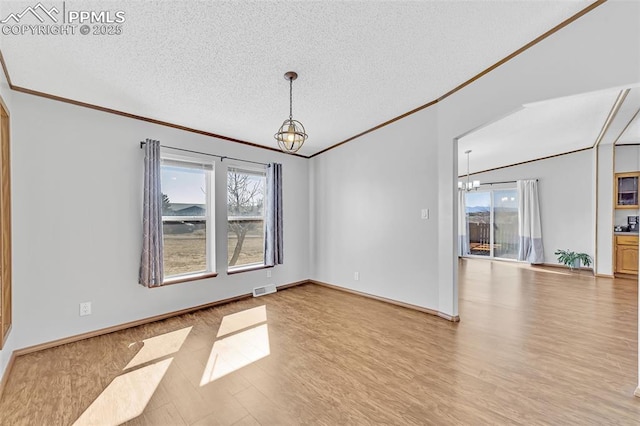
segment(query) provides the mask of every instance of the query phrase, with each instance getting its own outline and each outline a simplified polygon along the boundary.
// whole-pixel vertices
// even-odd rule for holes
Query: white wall
[[[436,274],[438,269],[437,234],[437,169],[425,166],[436,156],[434,136],[429,139],[428,130],[436,125],[435,109],[427,109],[315,158],[313,162],[315,188],[314,223],[316,240],[315,257],[312,261],[312,277],[324,282],[437,310],[437,288],[425,282],[424,277]],[[431,209],[431,220],[421,220],[421,211],[424,207]],[[354,272],[360,272],[359,282],[354,280]]]
[[[640,171],[640,163],[639,159],[640,153],[640,146],[636,145],[616,145],[615,150],[615,173],[634,172]]]
[[[554,252],[558,249],[569,249],[594,256],[593,238],[594,230],[592,226],[593,199],[591,184],[593,177],[592,157],[591,150],[583,151],[505,168],[485,173],[474,174],[472,179],[478,179],[482,182],[491,182],[514,181],[520,179],[538,179],[540,209],[545,263],[558,263]]]
[[[457,301],[455,203],[457,172],[456,168],[457,149],[454,139],[470,130],[515,110],[525,103],[636,83],[640,78],[640,3],[622,1],[606,3],[432,107],[327,152],[313,159],[316,170],[316,208],[315,227],[317,251],[314,257],[313,277],[318,280],[435,309],[449,315],[457,315]],[[421,207],[431,207],[432,221],[420,224],[413,220]],[[339,207],[360,207],[352,197],[381,213],[371,215]],[[406,251],[409,261],[403,261],[398,248],[410,248]],[[361,272],[361,282],[354,282],[352,278],[354,270]],[[379,183],[381,176],[390,177],[392,184]],[[391,217],[397,218],[392,225],[393,235],[388,235]],[[389,240],[375,241],[381,231]],[[362,238],[367,233],[373,234],[370,238]]]
[[[597,247],[596,274],[613,276],[613,229],[614,223],[613,206],[614,153],[612,144],[607,145],[599,145],[598,150],[598,171],[597,192],[598,196],[597,215]]]
[[[308,251],[309,208],[307,159],[232,143],[16,92],[13,96],[12,120],[13,130],[14,284],[14,329],[15,347],[20,348],[122,323],[248,293],[256,286],[271,283],[280,285],[309,278]],[[216,167],[217,278],[148,289],[137,284],[141,242],[142,151],[138,142],[147,138],[159,139],[161,144],[263,162],[280,161],[283,165],[285,264],[272,269],[273,278],[267,279],[265,269],[226,276],[226,169],[218,160]],[[91,300],[93,309],[92,316],[78,317],[78,303]]]
[[[10,89],[5,76],[3,72],[0,71],[0,95],[9,110],[10,118],[10,139],[13,144],[13,122],[12,122],[14,114],[12,98],[12,93]],[[5,369],[13,351],[15,348],[15,331],[11,331],[4,346],[0,351],[0,381],[3,376]],[[15,216],[15,210],[13,210],[11,215]],[[15,292],[15,284],[13,288]],[[13,152],[11,152],[11,153],[13,157]],[[15,231],[13,231],[13,232],[15,236]]]

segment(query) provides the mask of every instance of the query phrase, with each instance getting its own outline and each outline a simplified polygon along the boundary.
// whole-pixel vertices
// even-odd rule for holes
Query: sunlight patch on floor
[[[491,266],[491,262],[498,262],[501,267],[503,266],[517,269],[521,269],[533,271],[543,273],[558,275],[572,275],[583,272],[589,272],[584,270],[573,271],[568,268],[535,264],[531,264],[520,262],[508,261],[492,259],[479,259],[484,261],[488,261],[488,265]],[[590,277],[592,276],[586,273],[585,277]]]
[[[267,324],[263,324],[215,342],[211,352],[201,380],[200,385],[203,386],[269,355],[270,353],[268,330]]]
[[[165,374],[174,358],[169,358],[158,362],[129,372],[115,378],[78,419],[73,426],[96,425],[104,426],[111,425],[119,425],[141,415]]]
[[[571,275],[575,274],[579,275],[581,271],[563,270],[565,268],[555,268],[559,270],[556,270],[548,269],[544,267],[538,267],[534,265],[530,265],[528,269],[539,273],[543,273],[559,275]],[[585,275],[585,277],[589,278],[594,276],[590,275]]]
[[[223,317],[221,324],[216,337],[221,337],[256,325],[267,321],[266,305],[262,305],[254,308],[248,309]]]
[[[224,336],[239,330],[245,330],[218,340],[214,342],[208,361],[201,379],[200,386],[204,386],[209,383],[263,358],[270,355],[270,347],[266,311],[265,305],[233,314],[224,317],[217,336]]]
[[[193,327],[187,327],[182,329],[145,339],[142,342],[144,346],[140,350],[124,369],[125,370],[132,368],[163,357],[179,351],[186,338],[191,331]]]

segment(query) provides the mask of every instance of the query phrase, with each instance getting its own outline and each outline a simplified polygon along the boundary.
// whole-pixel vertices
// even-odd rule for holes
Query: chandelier
[[[469,159],[471,151],[472,150],[468,150],[464,152],[467,156],[467,167],[466,182],[458,181],[458,189],[461,191],[468,191],[477,190],[480,186],[480,180],[475,180],[471,181],[469,175]]]
[[[292,114],[292,83],[298,76],[296,72],[290,71],[284,74],[284,78],[290,82],[290,109],[289,118],[283,122],[278,131],[274,136],[277,141],[280,148],[283,152],[291,153],[295,153],[302,147],[308,136],[303,125],[298,121],[293,119]]]

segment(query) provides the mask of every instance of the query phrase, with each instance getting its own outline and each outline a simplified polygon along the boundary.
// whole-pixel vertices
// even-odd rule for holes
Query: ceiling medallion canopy
[[[301,122],[293,119],[292,112],[292,87],[293,81],[297,79],[298,76],[296,72],[290,71],[284,74],[284,79],[289,80],[290,88],[290,109],[289,118],[283,122],[278,131],[274,136],[278,143],[279,148],[284,152],[290,153],[292,154],[297,152],[302,146],[308,137]]]

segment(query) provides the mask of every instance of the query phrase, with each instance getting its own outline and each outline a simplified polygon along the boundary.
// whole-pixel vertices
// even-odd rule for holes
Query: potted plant
[[[558,256],[558,262],[562,263],[568,266],[572,269],[579,269],[581,262],[584,266],[589,267],[592,262],[592,257],[585,253],[577,253],[572,251],[566,250],[556,250],[554,254]]]

